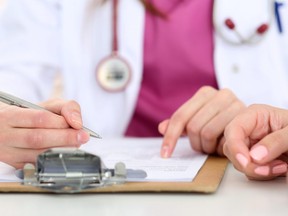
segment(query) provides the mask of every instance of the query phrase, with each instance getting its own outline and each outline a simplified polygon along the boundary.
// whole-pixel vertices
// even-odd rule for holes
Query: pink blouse
[[[140,91],[135,111],[125,135],[128,136],[151,137],[160,136],[157,129],[159,122],[169,117],[203,85],[209,85],[217,88],[217,84],[214,71],[213,58],[213,37],[212,14],[213,0],[151,0],[156,7],[167,14],[167,20],[146,11],[144,46],[144,72]]]

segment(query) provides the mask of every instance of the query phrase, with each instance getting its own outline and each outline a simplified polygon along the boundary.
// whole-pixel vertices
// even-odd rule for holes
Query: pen
[[[23,108],[27,108],[41,110],[45,110],[49,112],[52,112],[42,107],[32,103],[24,100],[12,95],[0,91],[0,101],[5,103],[9,105],[13,105],[16,106]],[[93,131],[83,126],[83,130],[84,130],[90,134],[90,136],[97,138],[101,138],[102,137]],[[54,114],[56,114],[55,112]]]

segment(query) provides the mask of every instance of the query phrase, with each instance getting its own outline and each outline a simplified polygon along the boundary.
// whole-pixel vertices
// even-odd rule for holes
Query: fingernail
[[[239,153],[236,155],[237,162],[238,161],[244,169],[245,167],[246,169],[247,163],[248,165],[248,160],[243,154]]]
[[[161,150],[161,156],[164,158],[169,158],[170,157],[170,153],[171,151],[169,146],[163,146]]]
[[[71,120],[75,123],[80,126],[82,126],[82,122],[80,114],[76,112],[73,112],[71,115]]]
[[[261,145],[259,146],[257,146],[250,151],[250,154],[253,159],[257,161],[259,161],[268,155],[268,151],[266,147]]]
[[[269,167],[267,166],[259,166],[261,167],[257,167],[254,171],[256,174],[264,176],[268,176],[269,172]]]
[[[79,144],[83,144],[89,141],[90,136],[89,135],[86,131],[82,130],[80,130],[77,135],[77,140]]]
[[[279,165],[278,165],[272,168],[272,173],[275,174],[282,174],[286,172],[287,172],[287,164],[281,164]]]

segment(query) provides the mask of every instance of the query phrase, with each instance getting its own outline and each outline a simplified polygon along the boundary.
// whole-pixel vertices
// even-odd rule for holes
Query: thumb
[[[250,155],[254,162],[260,164],[264,164],[276,159],[284,153],[288,152],[288,127],[286,127],[282,129],[269,134],[262,139],[256,144],[252,147],[250,151]]]

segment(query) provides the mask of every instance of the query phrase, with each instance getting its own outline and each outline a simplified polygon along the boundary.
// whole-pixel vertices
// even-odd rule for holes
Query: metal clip
[[[26,164],[23,171],[24,179],[23,184],[34,186],[50,190],[50,191],[58,193],[73,193],[80,192],[85,189],[101,187],[116,184],[121,184],[125,182],[127,178],[127,174],[133,177],[136,173],[137,178],[146,178],[146,172],[139,170],[127,170],[124,163],[120,162],[116,163],[114,169],[107,169],[98,156],[86,152],[75,148],[53,148],[39,155],[36,162],[36,167],[32,164]]]

